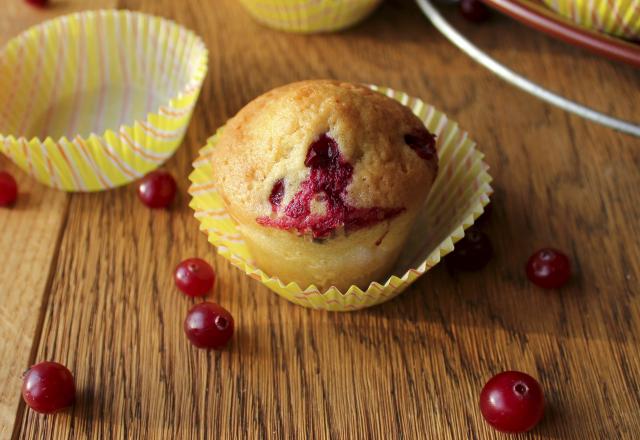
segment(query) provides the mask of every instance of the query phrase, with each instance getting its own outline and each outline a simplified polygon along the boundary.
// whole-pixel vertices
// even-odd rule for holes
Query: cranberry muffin
[[[365,290],[371,281],[382,281],[392,268],[436,177],[438,161],[435,146],[435,138],[409,109],[392,99],[359,85],[327,80],[311,80],[291,84],[272,90],[251,102],[229,121],[219,136],[212,157],[214,180],[229,213],[236,222],[258,267],[286,283],[295,282],[304,289],[313,284],[322,291],[333,286],[344,291],[354,284]]]

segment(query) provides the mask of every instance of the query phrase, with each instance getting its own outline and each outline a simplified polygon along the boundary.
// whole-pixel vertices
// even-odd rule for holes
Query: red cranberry
[[[499,374],[490,379],[481,391],[479,403],[481,412],[486,421],[497,430],[509,433],[520,433],[532,429],[542,418],[544,411],[544,396],[540,384],[532,377],[525,373],[514,371],[507,371]]]
[[[493,247],[487,235],[476,229],[468,229],[464,238],[456,244],[453,252],[448,256],[447,261],[453,268],[465,271],[472,271],[479,270],[486,266],[493,256]]]
[[[189,296],[195,297],[204,295],[212,289],[215,281],[215,274],[213,268],[205,261],[199,258],[192,258],[182,261],[177,267],[174,276],[175,282],[178,288],[184,293]]]
[[[529,279],[535,284],[541,287],[549,289],[562,287],[569,279],[571,275],[571,267],[570,262],[567,256],[558,250],[551,248],[544,248],[533,254],[529,259],[526,266],[526,272]]]
[[[218,304],[207,302],[203,302],[193,307],[188,313],[184,323],[184,330],[188,338],[195,347],[210,349],[219,349],[226,345],[229,340],[232,336],[234,329],[234,322],[233,318],[229,312]]]
[[[480,217],[475,220],[474,226],[478,226],[478,227],[486,225],[489,223],[493,215],[493,202],[491,202],[483,208],[484,210]]]
[[[490,12],[488,8],[479,0],[461,0],[460,5],[460,11],[463,17],[469,21],[476,23],[485,22],[490,16]]]
[[[177,186],[174,178],[168,172],[157,170],[146,175],[140,182],[138,190],[139,197],[144,204],[151,208],[166,208],[173,200],[177,190]]]
[[[26,0],[26,2],[32,5],[39,7],[45,7],[49,2],[49,0]]]
[[[327,168],[331,165],[337,166],[339,161],[338,159],[340,155],[339,148],[336,141],[326,134],[323,134],[311,144],[304,162],[305,166],[312,168]]]
[[[404,140],[407,145],[416,152],[419,157],[425,160],[432,160],[437,157],[437,152],[435,146],[436,141],[434,135],[425,129],[411,134],[407,134],[404,136]]]
[[[11,205],[16,201],[18,193],[17,183],[16,182],[12,175],[6,172],[2,171],[0,174],[0,206],[7,206]]]
[[[280,179],[275,182],[270,195],[269,200],[272,207],[272,212],[277,212],[280,205],[284,196],[285,187],[283,179]]]
[[[23,376],[22,394],[25,401],[30,408],[39,413],[53,413],[70,406],[75,402],[75,388],[73,376],[69,370],[64,366],[55,362],[42,362],[31,367]]]

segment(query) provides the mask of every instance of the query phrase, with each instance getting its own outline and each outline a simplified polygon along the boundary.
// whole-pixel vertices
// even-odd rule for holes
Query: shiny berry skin
[[[140,200],[147,206],[154,209],[167,207],[173,200],[177,190],[177,186],[174,178],[167,171],[156,170],[143,177],[139,184],[138,193]]]
[[[486,421],[497,430],[508,433],[521,433],[531,429],[542,419],[544,412],[544,396],[540,384],[532,377],[525,373],[514,371],[505,371],[491,378],[482,389],[479,402],[481,412]]]
[[[535,284],[541,287],[548,289],[559,288],[566,284],[571,276],[571,265],[567,256],[558,250],[551,248],[544,248],[534,253],[529,259],[526,266],[527,277]]]
[[[479,0],[461,0],[459,7],[461,13],[463,17],[469,21],[476,23],[480,23],[486,21],[490,16],[490,12],[488,8]]]
[[[31,367],[23,376],[22,394],[25,401],[30,408],[37,412],[47,414],[56,412],[72,405],[75,401],[75,388],[74,379],[70,371],[64,366],[55,362],[42,362]]]
[[[215,280],[215,274],[213,268],[205,261],[199,258],[193,258],[182,261],[178,266],[175,271],[174,277],[176,285],[184,294],[192,297],[203,296],[213,288]]]
[[[463,238],[455,246],[454,250],[447,258],[447,263],[454,269],[465,271],[473,271],[480,270],[488,264],[493,255],[493,247],[487,235],[476,229],[473,228],[468,230]]]
[[[32,5],[39,7],[45,7],[49,2],[49,0],[26,0],[26,2]]]
[[[6,172],[2,171],[0,174],[0,207],[9,206],[13,204],[16,200],[18,195],[18,189],[17,184],[15,180],[12,175]]]
[[[209,349],[220,349],[225,346],[233,334],[234,328],[234,322],[233,318],[229,312],[218,304],[207,302],[203,302],[190,309],[184,322],[184,330],[188,338],[195,347]]]

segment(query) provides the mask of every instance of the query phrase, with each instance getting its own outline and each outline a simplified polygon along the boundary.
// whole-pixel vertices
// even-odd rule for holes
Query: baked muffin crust
[[[434,138],[410,110],[396,101],[360,85],[328,80],[312,80],[294,83],[272,90],[251,102],[229,121],[221,134],[211,158],[218,188],[233,216],[239,221],[253,221],[263,226],[293,231],[316,238],[326,239],[337,232],[366,227],[395,217],[422,204],[437,172],[437,158]]]

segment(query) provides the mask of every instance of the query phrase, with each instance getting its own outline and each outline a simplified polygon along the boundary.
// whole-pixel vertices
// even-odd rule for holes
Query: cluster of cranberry
[[[486,383],[480,394],[480,407],[482,415],[494,428],[506,432],[524,432],[534,427],[542,418],[544,410],[544,397],[540,384],[528,374],[515,371],[506,371],[495,376]],[[73,404],[75,400],[75,387],[73,377],[67,368],[55,362],[42,362],[29,369],[24,375],[22,393],[27,404],[36,411],[44,413],[56,412]],[[220,305],[210,302],[201,302],[190,309],[184,322],[184,330],[188,339],[196,347],[210,349],[220,349],[228,343],[234,331],[234,320],[230,313]],[[464,238],[457,243],[454,252],[447,257],[447,265],[455,270],[472,271],[481,269],[489,263],[494,253],[489,237],[479,228],[490,215],[486,212],[477,226],[468,230]],[[544,248],[534,253],[526,264],[525,273],[534,284],[544,288],[559,288],[569,280],[571,273],[570,262],[566,255],[554,249]],[[174,271],[175,285],[188,297],[202,297],[213,289],[215,281],[215,272],[207,262],[198,258],[191,258],[180,263]],[[139,183],[138,194],[141,201],[150,208],[166,208],[172,203],[177,191],[177,185],[173,177],[165,171],[154,171],[145,176]],[[0,206],[7,206],[16,202],[18,191],[15,179],[7,172],[0,172]]]
[[[33,410],[42,413],[54,413],[74,404],[76,393],[73,375],[65,366],[55,362],[41,362],[31,367],[23,376],[22,394],[25,401]],[[234,332],[234,320],[230,313],[220,305],[210,302],[202,302],[189,309],[183,325],[186,336],[195,347],[209,349],[221,349],[228,343]],[[177,287],[188,297],[202,297],[213,289],[215,281],[215,272],[207,262],[198,258],[190,258],[180,263],[175,270],[174,279]],[[138,187],[138,195],[141,201],[150,208],[167,208],[175,197],[177,189],[176,181],[169,173],[162,171],[154,171],[143,178]],[[16,180],[8,173],[0,171],[0,206],[10,206],[17,200],[18,190]]]
[[[531,430],[541,419],[544,412],[544,395],[540,384],[528,374],[515,371],[506,371],[491,378],[482,389],[479,402],[481,413],[490,425],[503,432],[517,433]],[[72,374],[65,366],[54,362],[42,362],[33,366],[24,374],[22,392],[25,401],[33,410],[43,413],[52,413],[71,406],[75,400],[75,386]],[[230,313],[220,305],[210,302],[201,302],[190,309],[184,322],[184,332],[194,346],[207,349],[219,349],[225,346],[233,335],[234,321]],[[533,253],[526,265],[526,274],[533,283],[544,288],[559,288],[567,282],[571,275],[570,260],[560,251],[550,248],[545,248]],[[468,231],[447,260],[450,267],[465,271],[479,270],[486,266],[493,256],[493,248],[487,235],[475,228]],[[190,258],[177,265],[174,276],[177,287],[188,297],[202,297],[212,290],[215,282],[215,273],[208,263],[198,258]],[[170,174],[162,171],[155,171],[144,177],[138,188],[138,194],[141,201],[151,208],[164,208],[171,204],[177,191],[176,182]],[[18,190],[15,179],[8,173],[0,171],[0,206],[10,206],[17,200]],[[460,11],[465,18],[475,22],[485,21],[489,15],[488,9],[478,0],[461,0]],[[44,6],[48,0],[26,0],[35,5]]]
[[[491,205],[487,205],[485,213],[474,226],[468,229],[464,237],[456,244],[453,252],[445,258],[449,268],[455,271],[476,271],[485,267],[490,261],[495,253],[489,237],[479,228],[491,214]],[[565,285],[571,277],[571,266],[569,258],[559,250],[549,247],[538,250],[531,255],[525,266],[525,272],[530,281],[540,287],[548,289],[556,289]]]
[[[220,305],[210,302],[202,302],[190,309],[184,322],[184,330],[188,338],[195,347],[210,349],[219,349],[225,346],[233,334],[234,322],[230,313]],[[175,270],[174,277],[176,285],[185,295],[192,297],[202,297],[212,290],[215,282],[215,274],[211,266],[204,260],[197,258],[191,258],[180,263]],[[138,188],[138,195],[141,201],[149,207],[155,209],[168,207],[175,197],[177,186],[173,176],[167,172],[158,170],[147,174],[140,182]]]
[[[542,418],[544,411],[544,396],[540,384],[528,374],[516,371],[506,371],[491,378],[481,391],[479,404],[482,415],[489,424],[498,430],[509,433],[525,432],[533,428]],[[469,229],[464,238],[457,243],[455,249],[446,259],[449,268],[456,271],[475,271],[484,268],[493,257],[494,252],[490,239],[480,228],[490,214],[491,204],[477,225]],[[532,254],[525,266],[525,272],[530,281],[540,287],[550,289],[559,288],[566,284],[571,275],[570,261],[566,255],[554,248],[543,248]]]

